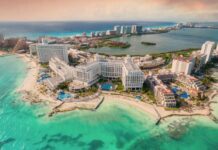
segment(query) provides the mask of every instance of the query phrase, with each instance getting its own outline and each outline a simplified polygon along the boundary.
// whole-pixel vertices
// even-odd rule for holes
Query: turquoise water
[[[206,41],[210,40],[213,41],[218,42],[218,30],[210,29],[181,29],[183,30],[179,30],[168,32],[170,33],[144,35],[140,36],[123,37],[112,39],[116,41],[127,42],[131,44],[131,47],[125,49],[113,48],[105,47],[93,49],[90,49],[91,52],[95,52],[102,53],[117,55],[123,54],[138,55],[144,55],[150,53],[156,53],[172,51],[180,50],[190,48],[200,48],[202,44]],[[147,46],[140,43],[144,41],[145,42],[154,42],[157,44],[154,46]]]
[[[173,118],[166,120],[158,126],[155,126],[155,121],[146,114],[128,105],[122,105],[117,102],[105,101],[101,107],[96,111],[76,111],[58,115],[50,118],[45,115],[48,111],[46,108],[45,104],[30,104],[21,100],[20,96],[15,91],[18,86],[22,83],[26,73],[26,64],[14,56],[10,56],[6,57],[0,57],[0,136],[0,149],[5,150],[58,150],[62,149],[66,150],[70,149],[77,150],[114,150],[118,149],[125,150],[177,150],[212,150],[217,149],[218,145],[217,136],[218,138],[218,125],[203,117],[201,118]],[[218,109],[218,107],[214,105],[214,109]],[[169,125],[172,128],[169,133]]]
[[[63,37],[67,37],[77,35],[82,33],[85,32],[90,35],[90,32],[103,31],[109,30],[114,28],[113,27],[116,25],[131,25],[135,24],[137,25],[141,25],[146,28],[153,28],[166,27],[173,26],[177,23],[171,22],[159,22],[139,21],[67,21],[63,22],[0,22],[0,33],[4,35],[6,38],[13,37],[26,37],[29,39],[36,39],[40,36],[48,36]]]

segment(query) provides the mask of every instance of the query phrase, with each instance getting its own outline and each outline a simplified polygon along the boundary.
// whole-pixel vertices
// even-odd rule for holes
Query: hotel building
[[[147,78],[147,82],[149,85],[154,94],[155,99],[160,102],[162,106],[167,107],[175,107],[177,103],[176,99],[175,98],[175,94],[162,82],[162,78],[164,80],[171,80],[173,79],[173,75],[171,74],[167,75],[163,74],[165,75],[149,75]]]
[[[107,60],[102,58],[98,55],[96,55],[94,61],[85,65],[79,65],[75,67],[71,67],[66,64],[65,65],[61,64],[60,66],[60,61],[56,61],[59,58],[51,59],[49,65],[52,70],[59,76],[66,80],[66,79],[78,81],[83,82],[85,86],[90,86],[96,83],[97,83],[101,76],[112,79],[115,78],[121,78],[121,79],[123,83],[125,91],[126,90],[130,89],[131,90],[138,90],[142,88],[144,81],[144,76],[143,72],[139,69],[139,67],[134,64],[129,56],[127,57],[125,61],[119,60]],[[66,69],[69,69],[69,72],[67,73]],[[72,76],[68,76],[68,75],[68,74]],[[56,65],[53,64],[56,63]]]
[[[132,25],[131,29],[131,33],[134,34],[141,34],[143,31],[142,32],[143,28],[144,27],[136,25]]]
[[[114,29],[118,35],[119,34],[121,33],[121,26],[117,25],[118,26],[114,26]]]
[[[213,51],[216,49],[216,45],[215,42],[208,41],[206,42],[202,45],[201,52],[202,55],[206,55],[205,65],[208,61],[210,61]]]
[[[177,102],[176,101],[174,93],[168,88],[164,85],[163,84],[155,86],[154,91],[154,95],[156,99],[161,101],[161,104],[165,107],[176,107]]]
[[[29,45],[30,55],[32,55],[30,56],[37,55],[37,51],[36,46],[38,44],[31,44]]]
[[[100,66],[98,62],[93,62],[91,63],[90,63],[86,65],[80,65],[74,68],[73,69],[73,77],[71,77],[75,80],[77,80],[83,82],[86,86],[90,86],[94,84],[98,81],[101,74],[101,70]]]
[[[29,48],[30,48],[30,51],[31,55],[36,52],[38,57],[39,62],[42,63],[46,63],[50,61],[50,59],[56,57],[63,61],[66,61],[64,62],[68,63],[68,53],[69,45],[63,44],[48,44],[41,43],[37,44],[31,44]]]
[[[173,59],[172,66],[171,72],[172,71],[174,73],[183,73],[187,75],[191,74],[192,71],[194,67],[195,61],[195,59],[193,58],[189,58],[187,59],[180,56],[180,57]]]
[[[63,81],[71,80],[72,79],[73,71],[72,73],[72,68],[63,61],[59,59],[56,57],[52,58],[51,59],[49,62],[49,66],[51,70],[52,69],[55,73],[57,75],[62,78]]]
[[[144,79],[144,73],[140,70],[138,66],[134,64],[129,56],[128,55],[125,59],[124,63],[123,63],[122,80],[124,87],[125,90],[131,89],[130,90],[134,89],[135,90],[139,90],[143,87]]]
[[[185,75],[181,73],[182,74],[177,74],[175,78],[175,80],[183,84],[189,91],[193,96],[197,96],[199,92],[200,93],[202,92],[206,89],[205,87],[202,83],[201,81],[194,77],[189,75]]]
[[[131,34],[131,26],[121,26],[121,30],[120,33],[123,34]]]
[[[115,30],[107,30],[106,33],[106,35],[116,35],[117,33],[117,31]]]

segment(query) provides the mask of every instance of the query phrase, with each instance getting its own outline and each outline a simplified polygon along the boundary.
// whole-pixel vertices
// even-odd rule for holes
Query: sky
[[[218,21],[218,0],[0,0],[0,21],[113,21],[111,20],[120,21],[130,20],[153,21]]]

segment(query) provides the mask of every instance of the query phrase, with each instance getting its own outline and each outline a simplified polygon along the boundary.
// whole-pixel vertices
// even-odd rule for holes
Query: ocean
[[[212,150],[217,149],[218,145],[217,136],[218,138],[218,125],[206,117],[173,117],[164,121],[158,126],[155,125],[155,121],[145,113],[131,106],[107,101],[96,111],[75,111],[57,115],[51,118],[46,115],[48,113],[47,104],[30,104],[22,100],[21,96],[15,90],[22,84],[27,72],[27,66],[21,59],[14,56],[0,57],[0,150],[58,150],[116,150],[176,150]],[[142,24],[142,22],[81,22],[77,23],[73,22],[47,22],[45,23],[0,23],[0,33],[4,33],[5,37],[21,37],[26,36],[31,39],[46,35],[63,37],[87,32],[111,29],[114,25],[121,24]],[[140,39],[157,42],[157,47],[150,47],[148,48],[135,45],[132,45],[133,49],[114,50],[100,50],[106,53],[121,54],[141,54],[166,51],[189,47],[199,47],[204,41],[209,40],[218,41],[217,30],[203,29],[183,29],[185,30],[174,31],[165,34],[151,35],[147,35],[136,37],[132,37],[133,43],[139,43]],[[171,26],[176,23],[150,22],[144,22],[144,27],[156,27]],[[218,104],[213,104],[214,115],[218,116]],[[129,40],[131,39],[119,38],[117,40]],[[218,96],[214,99],[218,102]]]
[[[5,57],[0,57],[0,71],[1,69],[0,81],[0,150],[56,150],[112,150],[176,150],[212,150],[217,149],[218,145],[217,137],[218,135],[218,125],[212,121],[205,117],[175,117],[165,120],[158,126],[155,125],[155,121],[145,113],[129,105],[121,105],[118,100],[116,104],[106,100],[101,107],[96,111],[77,110],[75,111],[57,115],[53,117],[47,117],[48,110],[45,104],[30,104],[22,100],[16,90],[23,81],[27,72],[27,66],[21,59],[14,56],[7,56]],[[217,113],[218,108],[218,104],[214,104],[213,108]],[[215,98],[218,102],[218,97]]]
[[[180,50],[190,48],[200,48],[203,43],[208,40],[214,41],[218,42],[218,29],[198,29],[185,29],[174,31],[168,33],[137,36],[126,37],[114,38],[115,41],[127,42],[131,44],[131,47],[124,49],[103,47],[94,49],[89,49],[89,51],[93,52],[109,54],[114,55],[145,55],[147,54],[164,52]],[[80,35],[85,31],[88,35],[91,32],[101,31],[105,31],[111,29],[116,25],[132,25],[134,24],[141,25],[145,28],[150,28],[169,27],[177,25],[175,22],[154,22],[132,21],[115,21],[101,22],[97,22],[91,21],[93,22],[0,22],[0,34],[4,34],[5,38],[14,37],[26,37],[33,40],[41,36],[67,37],[78,35]],[[147,46],[140,43],[144,41],[145,42],[154,42],[157,44],[154,46]],[[218,26],[218,23],[199,23],[203,25]]]
[[[40,36],[50,36],[61,37],[72,36],[80,34],[84,32],[85,32],[90,35],[90,32],[102,31],[111,30],[116,25],[141,25],[145,28],[155,28],[173,26],[177,23],[171,22],[153,22],[133,21],[116,21],[98,22],[92,21],[86,22],[88,21],[80,22],[72,22],[68,21],[70,22],[0,22],[0,33],[4,35],[6,38],[15,37],[26,37],[29,39],[36,39]]]

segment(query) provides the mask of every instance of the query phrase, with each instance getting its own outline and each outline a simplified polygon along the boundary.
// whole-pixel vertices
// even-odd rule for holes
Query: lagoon
[[[113,40],[121,42],[127,42],[131,44],[131,47],[125,49],[115,48],[101,47],[103,48],[93,48],[88,51],[92,51],[91,52],[103,53],[111,55],[142,55],[149,54],[166,52],[192,48],[200,48],[202,44],[206,41],[210,40],[213,41],[218,42],[218,30],[214,29],[199,29],[195,28],[193,29],[184,29],[168,32],[170,33],[154,34],[150,34],[138,36],[122,37],[111,39]],[[145,45],[140,43],[142,42],[153,42],[157,44],[155,45]]]

